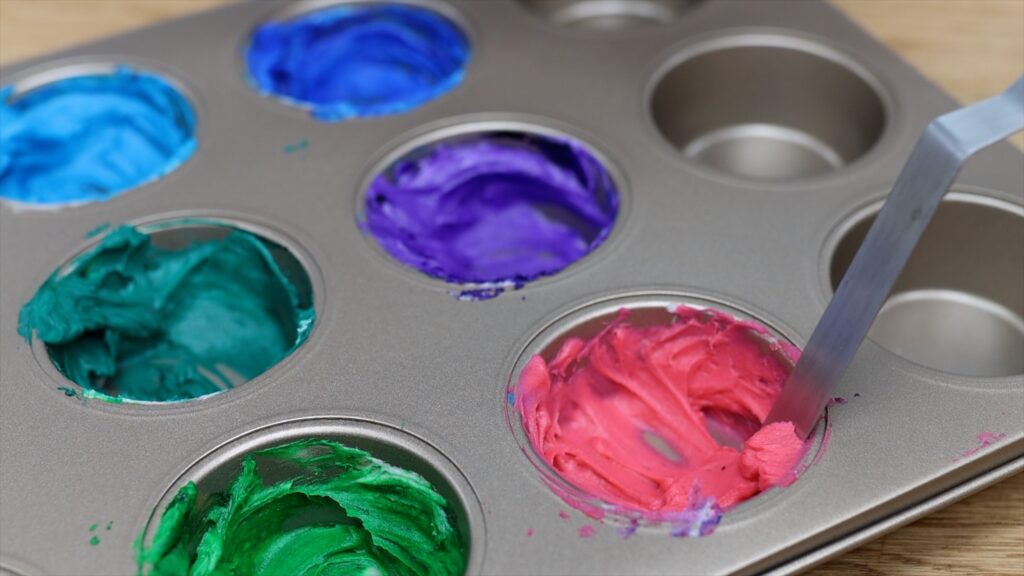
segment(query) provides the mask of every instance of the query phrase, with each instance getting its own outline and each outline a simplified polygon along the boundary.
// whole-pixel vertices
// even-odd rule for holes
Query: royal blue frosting
[[[431,10],[402,4],[339,5],[309,12],[288,20],[264,23],[255,30],[245,54],[251,80],[261,92],[310,109],[314,117],[325,121],[403,113],[436,98],[450,90],[461,82],[469,54],[468,40],[455,24]]]
[[[123,67],[108,74],[84,75],[58,80],[21,94],[15,94],[13,85],[0,89],[0,197],[27,204],[56,205],[105,200],[167,174],[176,168],[192,154],[196,145],[194,112],[186,99],[171,85],[157,76]]]

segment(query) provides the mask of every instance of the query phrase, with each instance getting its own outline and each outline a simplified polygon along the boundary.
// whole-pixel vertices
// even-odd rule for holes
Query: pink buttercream
[[[761,426],[799,353],[794,347],[778,343],[762,325],[738,320],[720,311],[678,306],[670,324],[650,326],[630,325],[628,310],[622,309],[615,320],[591,340],[568,339],[550,362],[537,355],[521,371],[515,402],[529,439],[537,453],[567,481],[587,494],[628,510],[657,513],[682,511],[710,496],[724,510],[770,487],[791,482],[806,445],[789,422]],[[708,429],[709,418],[748,438],[740,451],[719,444]]]

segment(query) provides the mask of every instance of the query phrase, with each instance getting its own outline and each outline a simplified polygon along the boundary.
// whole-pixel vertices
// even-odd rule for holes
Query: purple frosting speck
[[[701,497],[699,487],[695,482],[690,491],[690,506],[683,511],[669,513],[665,519],[669,520],[672,526],[671,535],[675,537],[703,537],[713,533],[722,519],[724,512],[713,496]]]
[[[489,132],[440,142],[407,155],[374,180],[367,191],[363,226],[392,257],[433,277],[456,283],[505,283],[517,287],[536,278],[557,273],[587,254],[607,239],[618,212],[618,193],[606,169],[583,145],[570,140],[525,133]]]

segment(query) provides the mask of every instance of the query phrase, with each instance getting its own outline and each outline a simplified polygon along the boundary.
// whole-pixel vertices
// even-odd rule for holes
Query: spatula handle
[[[976,152],[1024,128],[1024,75],[1007,90],[993,97],[940,116],[929,124],[913,149],[888,198],[868,232],[811,337],[766,422],[792,421],[803,438],[809,433],[820,416],[917,243],[922,233],[965,161]]]

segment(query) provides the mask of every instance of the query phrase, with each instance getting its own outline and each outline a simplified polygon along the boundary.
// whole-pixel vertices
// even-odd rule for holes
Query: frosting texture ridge
[[[185,400],[219,392],[256,377],[300,345],[307,338],[315,316],[312,306],[301,304],[296,286],[284,275],[265,244],[251,233],[233,228],[224,238],[194,242],[181,250],[156,247],[149,236],[127,225],[106,233],[97,246],[76,259],[67,270],[56,270],[21,309],[18,332],[28,340],[34,336],[46,343],[52,361],[64,375],[88,391],[112,398],[159,402]]]
[[[440,96],[461,83],[470,52],[468,40],[455,24],[434,11],[405,4],[353,4],[335,6],[304,13],[287,20],[268,22],[256,28],[245,52],[250,79],[261,92],[311,109],[313,116],[323,121],[336,121],[354,117],[376,116],[406,112]]]
[[[762,325],[735,319],[724,312],[680,305],[671,312],[671,322],[660,324],[633,324],[625,308],[592,339],[568,338],[552,359],[534,355],[520,373],[514,400],[528,439],[537,454],[562,478],[581,491],[628,514],[638,513],[652,520],[671,519],[703,509],[723,511],[773,486],[787,484],[795,479],[795,469],[807,449],[790,422],[762,425],[799,352],[773,339]],[[719,443],[715,435],[716,427],[746,439],[741,450]]]
[[[191,156],[196,146],[194,111],[186,99],[172,86],[157,76],[122,66],[109,74],[75,76],[50,83],[17,95],[12,85],[0,89],[0,197],[31,205],[58,205],[108,200],[118,194],[166,175]]]
[[[366,193],[364,220],[361,224],[393,258],[428,275],[453,283],[504,283],[518,285],[556,273],[588,254],[603,242],[611,232],[619,207],[618,191],[604,165],[582,145],[572,140],[518,132],[485,132],[439,142],[405,156],[373,180]]]
[[[465,545],[454,523],[450,504],[422,476],[379,460],[364,451],[327,440],[306,439],[266,449],[245,456],[240,473],[225,491],[199,496],[195,483],[186,484],[164,511],[149,547],[139,550],[139,572],[157,576],[211,576],[220,575],[275,576],[282,575],[309,576],[342,574],[461,575],[465,568]],[[296,473],[286,479],[271,483],[262,468],[281,464]]]

